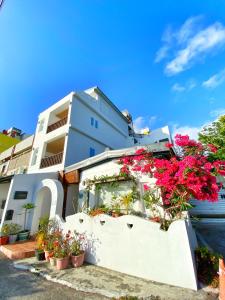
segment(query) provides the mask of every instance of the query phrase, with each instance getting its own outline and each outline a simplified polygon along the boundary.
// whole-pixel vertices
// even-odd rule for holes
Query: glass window
[[[27,199],[28,192],[26,191],[15,191],[14,198],[15,199],[19,200],[26,199]]]
[[[95,128],[98,128],[98,122],[99,121],[95,120]]]
[[[6,212],[5,221],[9,221],[13,219],[13,215],[14,211],[12,210],[7,210]]]
[[[37,147],[36,149],[34,149],[31,163],[32,166],[36,164],[37,161],[38,149]]]
[[[91,117],[91,126],[94,126],[94,119],[95,118]]]
[[[90,147],[89,151],[89,155],[90,157],[95,156],[95,149],[91,147]]]

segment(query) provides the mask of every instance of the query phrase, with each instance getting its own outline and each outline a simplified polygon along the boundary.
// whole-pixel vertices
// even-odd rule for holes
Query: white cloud
[[[179,44],[181,44],[187,41],[193,34],[193,33],[197,28],[198,23],[202,18],[202,16],[194,16],[196,17],[192,17],[188,19],[187,19],[181,27],[176,34],[176,37]]]
[[[165,68],[165,73],[168,75],[174,75],[184,71],[189,68],[198,61],[204,59],[205,56],[225,44],[225,27],[221,23],[217,22],[207,27],[203,28],[200,22],[203,16],[198,16],[187,19],[179,29],[172,31],[171,27],[170,30],[166,29],[166,33],[163,34],[162,40],[163,44],[156,54],[155,62],[160,62],[164,58],[169,57],[169,53],[173,58],[167,62]]]
[[[173,138],[176,134],[187,135],[189,135],[190,138],[193,139],[197,140],[198,138],[198,134],[201,130],[203,126],[202,127],[198,127],[182,126],[174,125],[172,129],[172,134]]]
[[[148,128],[153,126],[153,125],[157,119],[157,116],[153,116],[147,117],[140,116],[136,118],[133,122],[134,130],[139,133],[140,133],[144,132],[142,131]]]
[[[175,92],[182,92],[186,90],[186,87],[179,84],[180,83],[176,83],[172,86],[171,90]]]
[[[169,47],[168,46],[164,46],[162,47],[157,51],[155,61],[157,63],[159,62],[166,57],[167,57],[169,51]]]
[[[182,85],[178,83],[175,83],[171,88],[172,91],[176,92],[180,92],[189,91],[193,89],[195,87],[196,87],[197,84],[195,80],[190,80],[186,83],[184,84],[186,85]]]
[[[178,51],[174,59],[167,64],[165,70],[166,74],[170,75],[174,75],[183,71],[191,67],[195,60],[201,57],[217,47],[225,43],[225,29],[222,24],[218,23],[214,23],[214,24],[199,32],[191,38],[189,40],[186,46],[182,49]]]
[[[210,115],[213,117],[217,118],[223,115],[225,115],[225,108],[219,108],[221,109],[214,110],[210,112]]]
[[[207,80],[202,83],[202,86],[208,88],[212,89],[215,88],[220,85],[225,81],[225,69],[223,69],[223,70],[212,76]]]

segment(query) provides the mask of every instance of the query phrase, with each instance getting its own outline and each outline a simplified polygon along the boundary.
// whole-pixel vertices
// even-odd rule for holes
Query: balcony
[[[58,121],[52,124],[47,127],[47,133],[49,133],[65,125],[66,124],[67,124],[68,117],[67,116],[65,117],[62,119],[61,119]]]
[[[58,153],[54,155],[52,155],[48,157],[44,158],[41,160],[41,164],[40,168],[45,168],[56,165],[62,163],[63,153],[63,152],[59,153]]]

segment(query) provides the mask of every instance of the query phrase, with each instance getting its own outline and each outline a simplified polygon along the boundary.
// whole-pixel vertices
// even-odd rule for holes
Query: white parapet
[[[160,224],[138,217],[129,215],[116,218],[106,215],[100,215],[93,217],[83,213],[79,213],[66,218],[66,222],[60,221],[64,232],[77,230],[77,232],[86,234],[88,241],[88,245],[85,260],[90,263],[135,276],[150,280],[181,287],[197,290],[197,286],[196,271],[194,255],[194,249],[197,245],[195,234],[189,220],[178,220],[173,222],[167,231],[160,230]]]

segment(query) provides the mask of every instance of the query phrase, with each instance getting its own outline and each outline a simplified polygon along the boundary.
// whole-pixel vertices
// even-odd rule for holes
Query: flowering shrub
[[[217,201],[218,197],[218,192],[221,187],[217,185],[216,178],[217,175],[225,175],[225,161],[217,160],[212,162],[209,158],[210,153],[217,151],[217,148],[213,145],[204,146],[199,142],[190,139],[187,135],[183,136],[179,134],[175,136],[175,147],[177,147],[179,155],[173,156],[169,159],[163,158],[154,158],[152,154],[145,148],[139,149],[134,156],[125,157],[120,159],[119,163],[122,164],[121,173],[124,173],[128,175],[132,172],[139,174],[143,174],[156,178],[156,185],[160,190],[164,207],[175,207],[175,215],[178,209],[180,211],[186,210],[191,207],[188,201],[192,198],[202,201],[207,200],[213,202]],[[149,189],[148,185],[144,185],[144,190],[149,193]],[[174,146],[170,143],[165,144],[169,149]]]

